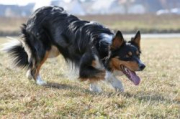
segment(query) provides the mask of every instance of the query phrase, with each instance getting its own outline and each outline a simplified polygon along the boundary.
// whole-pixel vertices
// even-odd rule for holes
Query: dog
[[[146,66],[141,62],[140,58],[141,50],[140,43],[141,35],[139,31],[136,34],[129,42],[125,41],[121,32],[119,30],[115,33],[110,30],[97,22],[81,20],[75,16],[67,13],[62,7],[52,6],[48,6],[37,9],[31,16],[28,20],[27,23],[22,25],[22,38],[16,43],[12,44],[4,49],[14,60],[14,64],[19,67],[28,69],[26,74],[29,79],[33,78],[38,85],[45,85],[46,81],[42,80],[40,76],[39,72],[42,66],[48,58],[57,57],[60,53],[67,62],[72,62],[75,67],[78,67],[79,73],[79,79],[83,81],[90,81],[90,91],[101,92],[101,88],[99,87],[97,82],[102,80],[112,85],[113,88],[118,91],[124,91],[121,81],[116,78],[117,75],[125,75],[129,79],[137,86],[140,82],[140,78],[136,75],[135,71],[142,71]]]

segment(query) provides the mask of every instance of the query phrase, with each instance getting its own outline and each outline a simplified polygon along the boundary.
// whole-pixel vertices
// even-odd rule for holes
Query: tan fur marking
[[[114,49],[115,49],[119,47],[123,44],[123,43],[122,39],[121,41],[115,38],[112,44],[111,48]]]
[[[56,46],[52,46],[50,52],[49,50],[49,54],[48,58],[52,58],[57,57],[60,53],[57,47]]]
[[[140,45],[140,41],[141,37],[139,34],[134,40],[134,41],[139,48],[140,49],[141,49]]]
[[[37,67],[36,69],[35,78],[36,79],[39,74],[40,69],[43,64],[47,59],[49,55],[49,52],[47,51],[44,57],[44,58]]]
[[[110,64],[110,68],[111,66],[112,70],[120,70],[120,65],[121,63],[119,59],[117,58],[112,58]]]
[[[96,67],[96,62],[97,61],[93,60],[91,65],[94,67]]]
[[[135,40],[135,42],[139,48],[140,49],[141,49],[140,44],[140,39],[136,39],[138,40]]]
[[[136,71],[140,69],[139,68],[138,64],[134,61],[127,61],[129,62],[125,62],[124,65],[126,67],[132,71]]]
[[[139,55],[140,54],[139,51],[136,51],[136,54]]]
[[[132,52],[128,52],[129,55],[132,56]]]
[[[91,83],[99,81],[104,80],[105,76],[105,71],[101,71],[103,72],[98,74],[92,78],[81,78],[78,80],[83,81],[89,81]]]
[[[116,34],[116,35],[112,42],[111,49],[116,49],[120,47],[124,42],[124,41],[123,37],[120,37],[120,36]]]
[[[100,81],[105,79],[105,71],[104,71],[101,73],[97,74],[94,78],[90,78],[89,81],[90,83]]]
[[[110,66],[113,71],[116,70],[120,70],[121,71],[120,65],[121,66],[122,65],[133,71],[137,71],[139,68],[138,64],[136,62],[132,61],[122,61],[116,58],[112,58],[110,64]]]

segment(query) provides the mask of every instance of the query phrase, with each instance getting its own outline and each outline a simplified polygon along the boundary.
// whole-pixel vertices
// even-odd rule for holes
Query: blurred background
[[[45,0],[41,1],[33,0],[0,0],[0,36],[16,36],[20,34],[20,28],[22,23],[26,23],[27,19],[32,13],[36,9],[43,6],[54,5],[63,7],[67,12],[75,15],[81,18],[81,19],[97,21],[112,29],[116,31],[117,29],[122,31],[123,33],[128,34],[133,33],[139,30],[143,33],[180,33],[180,0]]]
[[[47,118],[51,119],[58,118],[88,118],[92,119],[99,118],[116,118],[129,119],[133,118],[140,119],[180,119],[180,63],[180,0],[0,0],[0,119],[13,119],[16,117],[24,119],[25,118],[29,119],[33,118],[42,119]],[[89,92],[88,82],[81,82],[73,80],[65,80],[68,79],[76,79],[78,76],[72,71],[79,72],[75,68],[71,67],[71,63],[67,66],[61,55],[57,58],[48,60],[42,68],[41,72],[42,76],[49,83],[44,87],[37,87],[31,80],[29,83],[25,77],[25,72],[15,68],[9,61],[9,57],[1,51],[2,44],[7,42],[7,40],[15,38],[19,39],[21,25],[26,22],[30,15],[38,8],[46,5],[54,5],[63,7],[67,12],[75,15],[82,19],[96,21],[113,30],[121,30],[126,40],[130,40],[139,29],[142,34],[142,39],[141,46],[142,52],[141,59],[146,65],[146,69],[142,72],[137,72],[138,76],[142,79],[141,83],[138,87],[133,85],[125,76],[119,78],[123,83],[125,87],[125,93],[114,92],[107,87],[105,83],[100,84],[104,90],[104,92],[99,94]],[[10,36],[9,38],[5,36]]]

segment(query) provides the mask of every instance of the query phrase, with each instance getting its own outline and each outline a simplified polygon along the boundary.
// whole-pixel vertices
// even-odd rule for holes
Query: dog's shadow
[[[161,94],[156,92],[156,93],[149,92],[145,92],[141,91],[142,92],[137,92],[136,94],[132,94],[128,93],[128,92],[123,94],[125,97],[130,98],[135,98],[139,100],[139,101],[152,102],[161,102],[159,101],[164,102],[169,102],[180,103],[180,101],[176,102],[178,101],[173,100],[168,97],[165,96]]]
[[[46,88],[52,88],[62,90],[74,90],[79,91],[83,90],[83,92],[92,93],[92,92],[87,89],[82,88],[78,86],[74,85],[62,84],[53,82],[49,82],[45,85],[43,86]]]
[[[49,88],[60,89],[64,89],[68,90],[71,89],[69,90],[73,89],[77,89],[78,87],[77,86],[73,86],[65,84],[62,84],[53,82],[49,82],[45,85],[44,86],[44,87]]]
[[[166,102],[171,102],[173,101],[169,98],[164,96],[163,95],[156,92],[156,93],[149,92],[145,92],[141,91],[142,92],[137,92],[136,94],[132,94],[129,92],[120,93],[118,92],[110,92],[94,93],[92,92],[87,89],[85,89],[75,85],[62,84],[53,82],[49,82],[45,85],[44,86],[44,87],[49,88],[59,89],[62,90],[60,89],[64,90],[62,89],[67,90],[72,90],[81,91],[85,93],[87,93],[91,95],[101,96],[102,95],[107,95],[109,97],[116,95],[121,95],[122,97],[122,95],[127,98],[135,98],[139,100],[139,101],[143,101],[142,100],[147,102],[149,101],[153,101],[157,102],[161,101]],[[178,103],[180,103],[179,101]]]
[[[84,88],[82,88],[79,86],[74,85],[72,84],[73,85],[63,84],[53,82],[49,82],[45,85],[43,85],[43,87],[48,88],[50,88],[62,90],[69,90],[76,91],[84,93],[91,95],[96,95],[101,96],[99,95],[104,95],[105,92],[99,93],[93,92],[88,89]],[[72,97],[71,95],[70,97]]]

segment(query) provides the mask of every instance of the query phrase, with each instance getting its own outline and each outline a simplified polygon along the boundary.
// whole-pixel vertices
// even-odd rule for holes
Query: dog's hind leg
[[[44,85],[48,83],[47,82],[41,79],[39,72],[40,72],[40,69],[49,56],[49,52],[47,50],[44,56],[41,60],[36,63],[34,63],[34,65],[31,69],[27,71],[26,75],[29,79],[33,78],[36,82],[36,84],[40,85]]]
[[[40,85],[44,85],[48,83],[47,82],[41,79],[40,74],[39,73],[40,69],[49,56],[49,52],[47,51],[45,54],[44,58],[43,58],[37,66],[36,72],[35,75],[36,80],[36,84]]]
[[[29,80],[33,79],[32,72],[31,74],[31,69],[30,69],[26,72],[26,76]]]
[[[55,46],[51,46],[51,49],[47,51],[43,52],[41,52],[41,56],[42,54],[43,58],[36,58],[41,60],[33,60],[33,61],[32,65],[33,64],[32,68],[27,71],[26,76],[28,79],[34,79],[38,85],[42,85],[46,84],[46,82],[42,80],[39,74],[40,69],[41,67],[47,59],[48,58],[52,58],[57,57],[60,53],[57,47]]]

